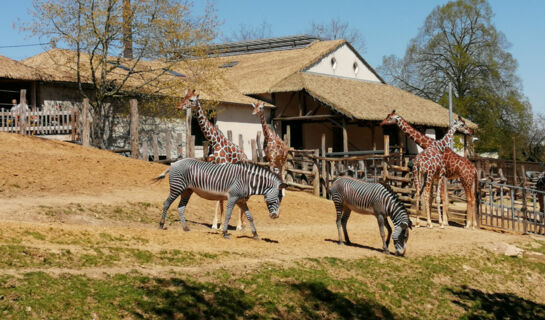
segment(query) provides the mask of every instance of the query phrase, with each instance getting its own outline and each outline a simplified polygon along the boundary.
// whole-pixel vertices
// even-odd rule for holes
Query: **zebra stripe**
[[[339,238],[339,244],[342,244],[341,227],[342,226],[346,243],[350,244],[346,226],[349,217],[352,210],[364,214],[371,214],[376,215],[383,243],[383,250],[388,253],[388,247],[392,231],[387,219],[389,216],[394,226],[394,230],[393,237],[397,255],[404,255],[408,238],[409,232],[408,228],[412,227],[407,210],[389,185],[377,183],[366,183],[350,177],[341,177],[334,182],[331,188],[331,198],[335,205],[337,216],[336,220]],[[385,240],[384,231],[384,225],[388,231],[388,235]]]
[[[286,186],[276,174],[267,169],[250,163],[228,164],[216,164],[187,158],[173,163],[170,168],[153,180],[157,181],[163,179],[169,171],[170,196],[165,200],[159,228],[163,228],[168,210],[172,202],[181,194],[181,199],[178,208],[181,223],[185,231],[190,230],[187,226],[184,214],[185,208],[193,191],[207,200],[228,200],[227,209],[223,231],[224,237],[228,238],[227,229],[232,210],[236,204],[244,211],[249,221],[255,238],[258,238],[252,218],[245,201],[252,195],[264,195],[271,218],[277,218],[279,214],[279,208],[283,195],[283,190]]]

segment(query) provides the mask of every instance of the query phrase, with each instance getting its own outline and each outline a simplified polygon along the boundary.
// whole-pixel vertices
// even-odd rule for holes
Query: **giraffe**
[[[446,166],[446,179],[454,180],[459,178],[464,190],[467,202],[467,216],[465,228],[475,228],[477,223],[476,210],[476,191],[478,180],[477,171],[474,165],[467,159],[458,155],[452,149],[447,148],[443,154],[443,160]],[[380,125],[397,124],[400,129],[411,137],[413,141],[421,147],[425,149],[432,145],[436,140],[429,137],[414,128],[404,119],[393,110],[381,123]],[[442,227],[448,224],[448,204],[442,208],[444,217]],[[441,197],[446,204],[446,184],[441,184]]]
[[[233,163],[233,164],[248,161],[247,157],[239,147],[226,138],[224,134],[215,126],[209,121],[200,104],[198,95],[195,95],[195,90],[191,91],[187,90],[184,98],[177,108],[186,110],[189,108],[196,112],[199,125],[205,137],[210,143],[209,148],[214,151],[208,156],[207,161],[218,164]],[[223,201],[221,200],[216,203],[216,208],[213,222],[212,223],[212,229],[218,229],[218,222],[222,220],[223,212]],[[244,213],[241,209],[236,229],[241,231],[242,227],[242,220]],[[218,211],[220,211],[220,215],[218,220]]]
[[[285,166],[288,156],[289,148],[266,123],[263,112],[263,102],[259,102],[256,104],[252,104],[253,108],[252,114],[255,115],[257,114],[260,118],[261,123],[265,141],[266,143],[265,152],[271,171],[276,167],[279,171],[280,176],[283,181],[284,177]]]
[[[418,203],[421,199],[426,212],[428,227],[432,227],[430,215],[431,213],[430,199],[432,186],[436,178],[439,182],[438,187],[438,197],[441,192],[440,187],[446,176],[446,165],[443,159],[443,155],[445,151],[450,146],[454,134],[457,130],[465,134],[472,135],[471,129],[467,127],[464,120],[459,116],[453,123],[443,138],[435,142],[421,153],[417,155],[413,169],[413,176],[415,180],[416,195],[417,201],[417,210],[418,208]],[[422,189],[420,185],[420,178],[419,174],[423,175]],[[441,212],[438,213],[441,221]]]

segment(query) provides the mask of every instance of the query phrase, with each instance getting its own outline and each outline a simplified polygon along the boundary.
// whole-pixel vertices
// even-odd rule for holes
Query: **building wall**
[[[340,47],[323,58],[317,63],[305,70],[305,72],[309,72],[357,79],[375,82],[380,82],[376,75],[372,72],[348,45],[345,44]],[[336,60],[335,67],[333,67],[332,59]]]
[[[226,137],[228,129],[232,132],[234,143],[239,146],[239,135],[242,134],[243,138],[243,148],[245,153],[250,160],[252,156],[251,145],[251,140],[256,138],[258,131],[262,131],[262,125],[258,116],[252,114],[252,107],[248,105],[220,105],[217,109],[217,118],[216,125],[223,133]],[[268,120],[270,116],[270,110],[266,108],[265,111],[265,118]],[[263,143],[263,133],[261,133],[261,140]]]

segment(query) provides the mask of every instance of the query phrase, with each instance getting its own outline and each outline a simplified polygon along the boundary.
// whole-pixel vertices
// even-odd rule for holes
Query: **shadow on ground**
[[[464,308],[467,313],[462,317],[468,319],[545,319],[545,305],[536,303],[532,301],[524,299],[510,293],[486,293],[482,291],[464,286],[460,288],[451,288],[446,289],[458,298],[452,302]]]

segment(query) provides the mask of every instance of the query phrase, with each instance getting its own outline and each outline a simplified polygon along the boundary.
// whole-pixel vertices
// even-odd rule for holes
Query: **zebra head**
[[[408,222],[403,222],[398,225],[396,225],[393,233],[393,237],[394,245],[396,250],[396,254],[399,256],[404,256],[404,255],[406,251],[406,246],[409,236],[409,229],[412,229],[412,223],[410,219],[408,219]]]
[[[280,207],[281,201],[285,194],[285,189],[288,185],[284,183],[280,183],[279,185],[271,188],[265,193],[265,200],[271,219],[275,219],[279,217]]]
[[[195,95],[195,91],[194,89],[192,90],[186,90],[184,98],[181,102],[177,107],[177,109],[179,109],[188,110],[189,108],[193,109],[197,109],[199,106],[199,95]]]

